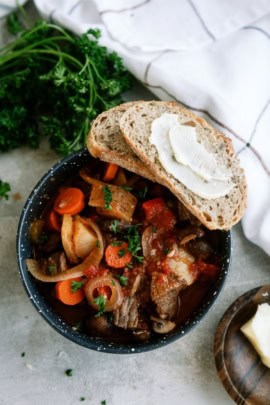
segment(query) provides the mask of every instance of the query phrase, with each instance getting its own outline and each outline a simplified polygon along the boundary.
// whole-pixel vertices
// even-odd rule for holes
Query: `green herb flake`
[[[106,405],[106,403],[107,405],[106,400],[102,400],[101,403],[101,405]]]
[[[121,259],[127,252],[125,248],[123,248],[119,250],[118,255]]]
[[[4,198],[4,199],[8,200],[9,198],[8,192],[9,193],[11,189],[9,183],[5,182],[4,183],[1,179],[0,181],[0,200]],[[0,140],[0,145],[1,143],[1,138]]]
[[[80,401],[85,401],[85,397],[80,397]]]
[[[118,276],[118,278],[122,286],[126,286],[128,282],[128,277],[126,276],[121,275],[123,276]]]
[[[102,188],[102,191],[104,195],[104,208],[108,210],[111,210],[112,208],[111,204],[112,200],[112,192],[109,187],[110,186],[106,185]]]
[[[133,264],[132,263],[128,263],[127,265],[126,263],[126,267],[130,269],[134,268],[133,267]]]
[[[146,186],[142,189],[137,191],[137,193],[138,197],[143,199],[144,198],[145,198],[148,191],[148,187]]]
[[[121,241],[114,241],[110,244],[113,246],[118,246],[118,247],[122,245],[124,243]]]
[[[57,268],[56,264],[51,264],[47,266],[47,271],[49,274],[53,274],[57,269]]]
[[[71,283],[71,291],[74,293],[78,290],[82,288],[83,284],[84,284],[83,281],[78,281],[72,280]]]
[[[116,234],[118,230],[117,229],[118,226],[120,222],[121,221],[116,220],[112,221],[112,222],[110,227],[112,231]]]
[[[155,226],[152,227],[152,232],[155,233],[157,233],[158,228]]]
[[[141,238],[139,230],[140,225],[142,224],[138,224],[134,225],[131,225],[128,229],[127,236],[126,234],[126,239],[128,242],[128,249],[129,251],[136,260],[140,263],[143,261],[143,256],[138,255],[142,248],[141,247]]]
[[[22,352],[21,355],[21,357],[25,357],[25,352]]]
[[[112,280],[112,285],[115,286],[116,286],[116,284],[114,280]]]
[[[65,370],[65,372],[66,376],[71,377],[73,374],[73,369],[69,369]]]
[[[169,249],[171,248],[167,247],[166,248],[165,247],[163,251],[166,256],[169,252],[171,250]]]
[[[119,187],[128,192],[132,191],[132,187],[128,187],[128,186],[123,185]]]
[[[96,247],[99,248],[101,247],[100,241],[98,239],[96,242]]]
[[[94,297],[94,302],[98,307],[99,311],[95,314],[95,317],[99,317],[99,316],[103,315],[105,308],[107,297],[103,294],[102,294],[95,298]]]

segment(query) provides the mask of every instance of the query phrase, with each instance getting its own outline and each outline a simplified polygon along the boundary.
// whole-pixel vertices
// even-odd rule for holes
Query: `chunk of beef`
[[[203,240],[191,240],[187,245],[188,250],[190,251],[192,255],[194,255],[196,259],[206,260],[213,254],[213,250],[210,244],[207,242]]]
[[[153,271],[151,283],[151,296],[152,300],[156,305],[156,310],[161,319],[171,319],[175,315],[177,308],[177,304],[179,292],[189,286],[195,281],[197,276],[195,272],[192,271],[191,265],[194,261],[194,257],[189,254],[186,250],[181,247],[176,249],[171,256],[167,256],[164,264],[169,274],[165,274]]]
[[[135,296],[136,293],[140,285],[142,279],[140,274],[137,274],[131,281],[129,280],[128,296],[124,300],[120,307],[113,312],[114,318],[114,324],[117,326],[125,329],[129,328],[133,329],[137,327],[138,323],[139,316],[138,312],[139,302]]]
[[[156,310],[159,315],[161,319],[171,318],[175,315],[177,308],[177,299],[182,286],[180,282],[176,279],[170,276],[157,272],[152,272],[151,289],[151,297],[156,305]]]
[[[136,297],[132,296],[134,297],[125,297],[124,301],[123,302],[119,308],[113,312],[114,318],[114,325],[125,329],[134,329],[137,327],[139,318],[138,309],[138,303]]]

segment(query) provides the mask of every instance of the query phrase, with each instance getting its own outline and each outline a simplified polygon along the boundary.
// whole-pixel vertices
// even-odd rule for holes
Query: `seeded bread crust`
[[[243,169],[240,166],[232,145],[232,141],[216,129],[210,126],[205,120],[175,102],[149,101],[151,102],[141,102],[127,109],[120,119],[120,127],[123,137],[128,145],[141,160],[145,164],[148,169],[155,173],[156,181],[168,187],[192,214],[200,220],[207,228],[212,230],[216,229],[227,230],[239,221],[243,215],[246,205],[246,181]],[[189,125],[195,126],[197,135],[208,151],[214,154],[216,159],[230,169],[233,174],[232,179],[235,186],[226,196],[220,198],[209,200],[198,196],[171,175],[167,173],[159,161],[156,147],[149,142],[149,137],[151,133],[151,123],[165,112],[179,114],[181,123]]]
[[[87,141],[87,146],[91,155],[100,159],[103,161],[116,164],[123,168],[147,178],[155,182],[156,180],[154,175],[130,148],[123,139],[119,125],[120,119],[127,109],[139,103],[137,102],[129,102],[118,106],[102,113],[94,120]]]

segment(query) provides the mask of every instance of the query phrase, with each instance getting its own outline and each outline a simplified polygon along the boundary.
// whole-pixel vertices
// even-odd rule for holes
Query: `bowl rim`
[[[171,335],[161,335],[160,339],[143,343],[123,344],[109,343],[109,341],[83,334],[78,331],[73,329],[67,322],[62,320],[62,324],[65,324],[65,329],[59,325],[56,319],[60,317],[55,310],[53,316],[47,311],[42,311],[34,286],[34,279],[30,284],[26,279],[27,268],[23,265],[25,260],[23,253],[22,241],[25,237],[23,228],[30,211],[33,200],[36,196],[42,187],[58,169],[83,155],[86,159],[87,156],[92,157],[86,148],[84,148],[56,162],[41,178],[35,186],[24,204],[18,225],[16,242],[17,254],[17,259],[19,266],[19,274],[28,297],[38,312],[53,329],[69,340],[83,347],[105,353],[118,354],[130,354],[146,352],[160,348],[172,343],[191,332],[209,313],[214,304],[224,288],[231,265],[232,256],[231,253],[232,250],[231,231],[220,231],[224,233],[226,242],[225,251],[226,252],[224,266],[217,288],[212,294],[209,300],[203,305],[202,310],[199,309],[194,311],[191,316],[192,322],[188,321],[182,325]]]

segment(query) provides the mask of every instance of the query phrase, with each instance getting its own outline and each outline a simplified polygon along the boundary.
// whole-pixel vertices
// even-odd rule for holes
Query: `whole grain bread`
[[[102,113],[96,118],[92,124],[90,132],[87,139],[87,146],[91,155],[100,159],[106,162],[117,164],[123,168],[147,178],[153,181],[156,181],[155,177],[152,173],[125,142],[119,127],[119,123],[122,116],[130,107],[134,106],[139,102],[127,102],[129,103],[122,104],[116,107]]]
[[[229,229],[240,220],[243,215],[246,204],[246,181],[243,169],[240,167],[238,158],[235,155],[231,140],[216,129],[212,127],[204,120],[185,108],[174,102],[151,101],[149,102],[141,102],[127,109],[120,119],[120,127],[125,141],[136,154],[155,175],[157,182],[167,186],[193,215],[199,219],[208,229]],[[223,197],[209,200],[198,196],[171,175],[167,173],[159,161],[156,147],[149,142],[149,138],[151,131],[151,125],[154,120],[164,113],[170,113],[179,114],[182,123],[196,127],[197,136],[204,145],[206,149],[215,155],[216,159],[230,169],[232,173],[232,180],[235,186],[228,194]]]

